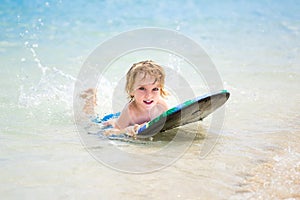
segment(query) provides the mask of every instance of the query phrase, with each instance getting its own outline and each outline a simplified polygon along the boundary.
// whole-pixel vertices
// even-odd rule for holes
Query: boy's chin
[[[148,104],[143,103],[143,107],[148,110],[152,109],[155,105],[154,103]]]
[[[154,106],[155,105],[144,105],[143,107],[147,110],[151,110]]]

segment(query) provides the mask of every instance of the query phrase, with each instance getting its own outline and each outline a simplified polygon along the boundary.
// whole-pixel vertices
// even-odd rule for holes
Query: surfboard
[[[202,120],[210,114],[219,108],[229,99],[230,94],[227,90],[223,90],[216,93],[203,95],[187,101],[176,106],[166,111],[154,119],[150,121],[138,129],[137,133],[136,138],[148,138],[153,136],[161,132],[176,128],[184,125]],[[115,118],[119,118],[120,112],[116,113],[107,115],[100,119],[95,119],[94,122],[101,123],[109,120]],[[108,138],[112,139],[123,138],[127,135],[113,135]]]

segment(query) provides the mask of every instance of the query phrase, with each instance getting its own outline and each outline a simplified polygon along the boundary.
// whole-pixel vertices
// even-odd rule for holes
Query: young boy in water
[[[134,136],[137,132],[140,126],[144,124],[158,116],[168,109],[167,104],[163,98],[167,95],[167,93],[164,88],[165,78],[165,74],[164,69],[153,61],[141,61],[143,62],[136,63],[131,67],[127,73],[126,78],[126,91],[130,100],[125,106],[120,115],[119,118],[105,122],[104,125],[111,125],[114,127],[103,134],[107,135],[126,133],[129,135]]]

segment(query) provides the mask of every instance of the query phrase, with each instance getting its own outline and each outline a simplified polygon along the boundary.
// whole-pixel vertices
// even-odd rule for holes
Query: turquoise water
[[[299,91],[300,79],[300,1],[265,1],[258,1],[126,1],[0,1],[0,56],[1,60],[0,115],[0,196],[5,199],[30,199],[34,198],[53,199],[77,198],[82,199],[131,198],[135,199],[146,198],[211,199],[242,199],[246,198],[263,199],[297,199],[300,195],[300,158],[298,140],[300,139],[299,112],[300,95]],[[176,30],[191,38],[203,47],[214,63],[222,79],[225,88],[232,93],[226,108],[226,115],[222,131],[222,136],[211,153],[204,159],[199,159],[199,147],[203,140],[198,138],[178,161],[165,169],[152,173],[139,175],[125,174],[108,168],[95,160],[82,146],[73,118],[73,96],[74,84],[81,67],[88,56],[100,43],[122,32],[142,27],[156,27]],[[159,142],[144,148],[140,145],[124,144],[120,147],[128,151],[154,151]],[[198,134],[210,136],[205,131],[209,121],[203,121],[203,130]],[[202,96],[206,89],[192,85]],[[179,69],[184,70],[184,66],[177,63]],[[188,130],[195,131],[191,126]]]

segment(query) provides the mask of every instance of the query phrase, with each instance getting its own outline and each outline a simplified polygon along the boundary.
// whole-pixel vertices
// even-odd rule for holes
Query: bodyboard
[[[137,138],[145,138],[153,136],[159,132],[162,132],[168,130],[204,119],[206,117],[224,104],[228,100],[230,93],[225,90],[211,95],[200,96],[194,99],[189,100],[177,106],[170,109],[154,119],[150,121],[138,130]]]

